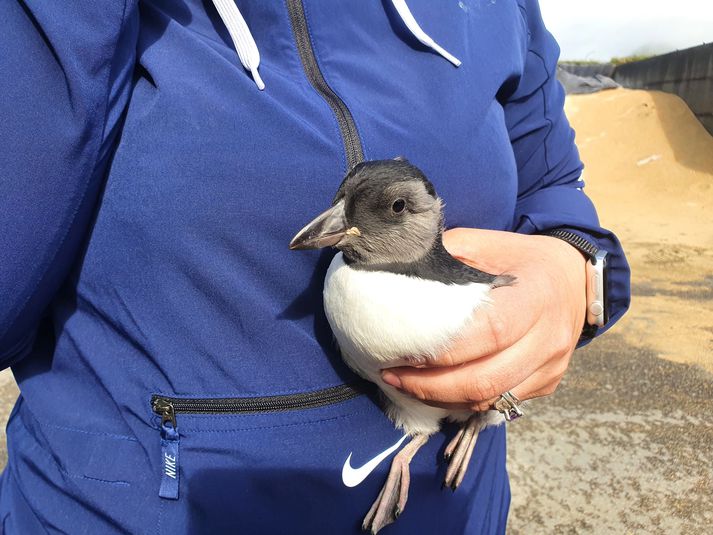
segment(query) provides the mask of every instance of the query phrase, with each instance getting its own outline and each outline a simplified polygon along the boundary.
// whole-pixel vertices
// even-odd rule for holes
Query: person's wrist
[[[550,247],[552,256],[551,261],[555,261],[560,268],[559,270],[570,291],[573,302],[573,308],[578,318],[582,318],[579,324],[580,329],[585,329],[586,319],[587,302],[586,279],[586,265],[587,259],[582,252],[570,244],[562,240],[548,236],[541,236],[546,240]]]
[[[593,261],[595,257],[600,250],[598,245],[593,238],[580,232],[567,228],[555,228],[542,233],[542,235],[556,239],[565,245],[569,245],[571,249],[576,250],[585,261],[584,282],[585,302],[585,317],[580,337],[579,336],[578,346],[585,344],[596,336],[598,329],[597,325],[590,324],[587,318],[587,310],[589,306],[589,291],[588,287],[591,282],[587,280],[588,276],[587,263]],[[606,306],[603,300],[601,305]],[[606,311],[604,316],[606,319]]]

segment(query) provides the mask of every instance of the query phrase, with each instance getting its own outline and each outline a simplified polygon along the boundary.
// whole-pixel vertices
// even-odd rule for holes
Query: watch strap
[[[540,233],[543,235],[558,238],[568,243],[580,251],[590,260],[594,260],[599,251],[598,247],[578,234],[566,229],[558,228],[557,229],[553,229]]]

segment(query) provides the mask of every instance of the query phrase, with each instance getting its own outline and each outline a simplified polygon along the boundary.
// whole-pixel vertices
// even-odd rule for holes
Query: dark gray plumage
[[[346,176],[333,199],[333,206],[345,200],[344,212],[349,225],[358,228],[361,234],[360,239],[349,239],[339,243],[339,249],[343,251],[346,263],[357,270],[384,271],[451,284],[484,283],[496,287],[508,284],[513,280],[509,277],[489,274],[464,264],[451,256],[442,244],[443,219],[442,205],[433,185],[419,169],[403,158],[391,160],[371,161],[359,163]],[[404,209],[398,213],[394,211],[394,203],[404,200]]]
[[[386,271],[413,277],[437,281],[446,284],[457,284],[480,283],[488,284],[495,288],[513,283],[513,278],[507,275],[493,275],[464,264],[449,254],[439,239],[425,256],[415,262],[406,263],[398,262],[387,264],[363,264],[347,262],[355,269],[375,271]]]

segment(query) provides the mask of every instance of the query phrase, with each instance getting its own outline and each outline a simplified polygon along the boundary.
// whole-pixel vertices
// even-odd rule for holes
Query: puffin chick
[[[363,521],[363,529],[375,534],[383,527],[395,521],[404,510],[408,496],[410,460],[431,435],[439,431],[443,418],[462,423],[459,430],[444,452],[449,464],[443,485],[455,490],[463,481],[480,429],[503,422],[503,416],[495,411],[482,412],[454,411],[431,406],[400,391],[382,381],[381,370],[392,367],[425,364],[446,351],[472,323],[475,309],[490,303],[489,293],[492,288],[512,284],[514,277],[492,275],[463,264],[447,252],[442,241],[444,226],[443,205],[432,184],[420,170],[403,158],[391,160],[361,162],[347,174],[337,192],[331,207],[305,226],[291,241],[289,249],[315,249],[331,246],[339,249],[326,274],[323,293],[325,312],[345,362],[359,375],[376,384],[384,395],[386,413],[396,426],[412,437],[411,441],[394,457],[386,483]]]

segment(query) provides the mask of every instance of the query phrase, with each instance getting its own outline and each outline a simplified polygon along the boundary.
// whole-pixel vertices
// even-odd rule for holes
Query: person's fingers
[[[542,302],[531,292],[524,291],[516,287],[497,288],[493,294],[493,303],[484,305],[475,311],[471,323],[454,342],[450,348],[436,358],[427,362],[427,366],[438,367],[443,366],[450,367],[501,352],[515,344],[530,331],[540,317]]]
[[[548,396],[554,393],[565,374],[570,362],[572,351],[567,354],[549,360],[521,383],[508,390],[516,397],[523,401]],[[500,396],[488,401],[485,407],[491,406]]]
[[[548,396],[554,393],[559,385],[564,375],[564,371],[554,377],[550,375],[549,371],[543,372],[538,371],[520,384],[510,389],[509,392],[522,401]],[[472,410],[481,411],[492,409],[500,397],[500,395],[490,400],[473,405]]]
[[[466,403],[473,404],[490,400],[520,384],[539,369],[546,359],[533,354],[534,350],[542,344],[537,332],[530,332],[515,345],[495,354],[454,366],[415,369],[410,367],[393,368],[382,371],[382,379],[387,383],[419,399],[450,403]]]
[[[549,371],[544,372],[537,372],[518,385],[513,387],[509,390],[514,396],[523,401],[548,396],[554,393],[559,385],[564,375],[564,372],[558,375],[552,376]],[[468,411],[481,412],[493,409],[495,403],[503,393],[508,391],[507,389],[499,395],[487,400],[475,402],[459,402],[455,403],[424,400],[426,404],[451,411]]]

